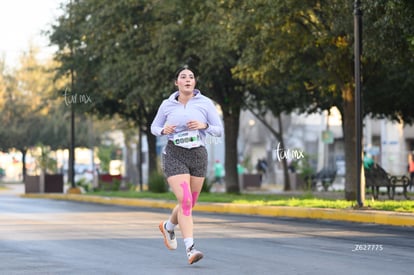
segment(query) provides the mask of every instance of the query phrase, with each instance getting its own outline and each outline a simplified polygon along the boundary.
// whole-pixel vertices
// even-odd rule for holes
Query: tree
[[[282,121],[282,115],[285,113],[289,114],[301,106],[305,105],[306,102],[302,99],[295,97],[295,93],[284,90],[284,87],[279,87],[267,88],[270,90],[252,86],[251,88],[256,90],[250,93],[248,98],[245,99],[245,105],[248,110],[255,115],[258,120],[268,129],[279,142],[278,148],[283,150],[286,148],[285,144],[284,131]],[[284,186],[283,190],[287,191],[291,190],[290,179],[288,171],[288,159],[284,157],[281,159],[284,176]],[[277,118],[278,125],[278,129],[275,129],[268,119],[268,114],[270,114],[275,118]]]
[[[76,82],[75,89],[89,93],[94,102],[87,111],[104,116],[121,115],[124,119],[134,121],[140,129],[146,132],[150,149],[150,172],[155,166],[155,139],[149,132],[149,126],[162,99],[171,93],[172,81],[169,77],[179,64],[189,64],[202,72],[199,87],[222,108],[226,137],[226,179],[228,192],[238,192],[237,161],[237,136],[239,124],[239,114],[245,103],[256,106],[260,110],[268,109],[276,115],[296,109],[302,112],[319,112],[335,106],[342,112],[347,168],[345,193],[346,199],[354,199],[356,194],[355,147],[355,133],[353,51],[353,26],[352,3],[345,1],[312,0],[305,3],[296,0],[194,1],[171,0],[167,2],[151,0],[134,1],[124,0],[106,3],[96,0],[75,1],[66,6],[66,13],[60,17],[50,36],[53,44],[60,45],[56,58],[62,62],[61,71],[66,74],[71,67],[75,69]],[[412,4],[408,1],[370,1],[364,3],[367,25],[373,32],[367,35],[365,45],[385,44],[364,57],[364,98],[365,110],[373,115],[393,117],[409,122],[412,116],[405,102],[413,102],[405,94],[412,89],[412,80],[401,81],[412,73],[412,64],[407,57],[412,58],[412,16],[409,11]],[[393,100],[391,108],[381,109],[377,92]],[[390,49],[411,49],[404,54],[399,53],[395,59],[388,58]],[[399,32],[393,41],[384,41],[384,37],[392,36],[396,27]],[[399,92],[391,95],[387,92],[391,85],[397,85]],[[384,76],[388,85],[375,85]],[[377,15],[386,15],[387,20]],[[69,49],[74,50],[71,56]]]
[[[168,46],[177,50],[177,60],[197,68],[200,72],[199,87],[221,107],[225,131],[225,148],[226,192],[239,193],[239,187],[237,170],[238,158],[237,140],[239,129],[239,117],[243,103],[241,99],[245,91],[243,83],[239,80],[233,77],[232,70],[239,60],[239,47],[231,37],[231,32],[235,30],[237,26],[228,24],[238,11],[240,3],[233,1],[193,1],[189,3],[185,1],[175,1],[170,15],[164,18],[172,18],[162,29],[162,35],[161,40],[163,44],[168,45],[169,40],[174,42]]]
[[[36,105],[31,105],[30,100],[38,101],[35,99],[30,99],[30,91],[21,89],[20,88],[19,82],[15,75],[3,72],[2,78],[3,80],[3,102],[4,106],[0,112],[0,121],[2,126],[0,130],[0,148],[5,151],[14,148],[21,152],[23,157],[23,164],[25,164],[25,158],[28,148],[36,144],[37,136],[37,125],[39,122],[39,113]],[[23,172],[22,170],[23,179],[26,174],[25,165],[23,165]],[[39,96],[35,95],[36,99]]]
[[[366,1],[363,6],[363,20],[364,24],[363,47],[363,97],[365,113],[374,117],[387,117],[393,120],[410,124],[414,123],[414,110],[412,107],[414,103],[413,95],[414,79],[414,46],[413,42],[414,24],[414,16],[412,12],[414,5],[413,1]]]
[[[67,119],[67,113],[68,109],[63,97],[52,97],[54,91],[58,90],[65,83],[53,81],[54,77],[53,62],[40,63],[37,58],[38,49],[31,45],[28,52],[23,53],[20,59],[20,66],[8,74],[3,70],[1,78],[2,93],[4,97],[0,101],[4,105],[0,112],[0,120],[2,126],[0,130],[0,148],[6,151],[12,149],[17,149],[22,153],[23,159],[22,174],[24,179],[26,173],[25,157],[28,149],[41,144],[48,147],[53,150],[58,149],[68,148],[69,144],[69,134]],[[88,130],[88,125],[80,124],[77,128],[77,138],[78,146],[84,146],[90,143],[90,134]]]
[[[173,73],[180,64],[187,64],[202,68],[203,81],[199,85],[222,107],[226,130],[226,173],[229,191],[238,193],[237,158],[237,137],[241,104],[239,99],[242,92],[240,81],[232,78],[231,70],[237,60],[237,53],[227,41],[225,24],[215,24],[231,11],[232,5],[213,1],[201,2],[171,1],[167,3],[158,1],[120,1],[103,4],[99,1],[77,1],[66,7],[66,14],[60,17],[50,36],[52,43],[59,45],[57,57],[62,63],[61,72],[65,74],[72,65],[76,74],[76,88],[82,87],[95,99],[89,111],[105,116],[120,114],[124,119],[135,121],[140,128],[147,133],[150,155],[150,174],[155,167],[155,139],[150,133],[150,125],[161,101],[171,93],[173,85]],[[72,45],[74,55],[70,56],[68,49]],[[193,18],[195,10],[201,15]]]
[[[304,3],[296,1],[263,1],[247,1],[249,7],[244,15],[253,18],[246,21],[254,22],[251,27],[256,31],[250,33],[247,49],[243,54],[236,69],[238,76],[245,81],[251,81],[256,84],[281,85],[287,93],[298,93],[309,104],[301,111],[312,112],[326,110],[335,105],[342,114],[347,169],[345,191],[345,197],[352,201],[356,196],[356,168],[354,164],[356,157],[354,148],[356,147],[355,132],[355,109],[353,59],[353,30],[352,5],[351,1],[308,1]],[[402,119],[409,122],[412,117],[412,111],[407,109],[401,99],[407,99],[406,103],[413,101],[407,98],[407,91],[412,91],[411,80],[402,81],[407,75],[401,72],[412,72],[412,62],[403,59],[385,58],[390,48],[394,52],[408,47],[408,34],[412,33],[412,16],[408,11],[408,1],[389,1],[384,5],[378,4],[378,1],[365,1],[364,7],[369,12],[364,25],[373,26],[375,30],[368,36],[364,45],[385,45],[367,56],[363,64],[365,110],[374,115]],[[394,41],[384,40],[383,35],[394,32],[396,27],[398,31]],[[395,101],[388,101],[383,97],[378,97],[378,91],[382,91]],[[382,29],[384,16],[394,23]],[[399,74],[393,74],[394,80],[388,76],[380,79],[396,68]],[[394,90],[400,90],[390,95],[389,84],[394,85]],[[384,109],[384,102],[388,102],[390,108]],[[275,103],[270,101],[269,109]]]
[[[143,132],[147,134],[150,154],[149,159],[149,171],[157,170],[155,137],[150,133],[150,124],[165,93],[165,85],[159,85],[164,81],[153,77],[157,73],[152,67],[158,68],[159,58],[150,58],[155,56],[150,40],[154,31],[152,27],[155,21],[152,17],[151,1],[118,1],[104,3],[100,1],[88,0],[90,1],[76,1],[65,6],[65,14],[61,16],[50,34],[50,41],[60,47],[55,58],[63,63],[59,70],[61,75],[67,74],[70,69],[74,70],[75,80],[73,92],[82,91],[87,94],[93,100],[83,110],[101,117],[110,117],[117,114],[124,119],[133,123]],[[68,50],[72,47],[73,51]]]

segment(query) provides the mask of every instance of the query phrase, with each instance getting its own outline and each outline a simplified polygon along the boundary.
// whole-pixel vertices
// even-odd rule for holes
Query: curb
[[[309,208],[282,206],[255,206],[243,204],[215,203],[199,203],[194,207],[194,211],[218,213],[253,215],[272,217],[286,217],[315,219],[344,221],[348,222],[369,223],[398,226],[414,226],[414,215],[410,213],[405,213],[369,210],[339,209],[313,208]],[[20,197],[29,198],[37,198],[63,200],[86,202],[104,204],[108,204],[137,207],[160,208],[172,209],[176,204],[175,202],[152,199],[138,199],[107,197],[71,194],[35,194],[24,194]]]

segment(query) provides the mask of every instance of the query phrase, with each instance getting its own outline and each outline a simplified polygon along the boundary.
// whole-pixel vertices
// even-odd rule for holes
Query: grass
[[[199,202],[227,203],[238,204],[247,204],[263,206],[284,206],[316,208],[350,209],[355,208],[357,202],[353,201],[347,201],[342,199],[324,198],[318,197],[318,193],[304,193],[299,195],[269,194],[262,195],[256,194],[242,194],[210,193],[202,193],[199,198]],[[403,200],[399,201],[395,200],[371,200],[367,197],[364,203],[364,209],[403,212],[414,213],[414,201],[408,200]],[[160,199],[167,200],[175,200],[174,196],[171,192],[163,193],[154,193],[146,191],[141,192],[137,191],[102,191],[87,193],[89,195],[93,195],[113,197],[136,198]]]

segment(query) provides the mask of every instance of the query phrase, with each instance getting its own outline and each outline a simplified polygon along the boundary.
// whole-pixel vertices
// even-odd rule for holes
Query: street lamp
[[[357,202],[359,207],[363,207],[363,195],[364,189],[361,183],[362,157],[362,135],[361,102],[361,67],[360,60],[361,62],[362,44],[362,15],[361,4],[359,0],[355,0],[354,5],[354,39],[355,77],[355,112],[356,144],[356,154],[357,190]]]

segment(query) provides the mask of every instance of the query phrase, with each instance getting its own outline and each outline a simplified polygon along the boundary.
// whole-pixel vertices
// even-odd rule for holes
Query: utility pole
[[[362,127],[361,104],[361,65],[362,43],[362,17],[361,4],[359,0],[355,0],[354,5],[354,39],[355,77],[355,117],[356,139],[356,161],[357,183],[356,181],[357,189],[357,202],[359,207],[362,207],[364,203],[365,189],[365,183],[361,184],[362,158]]]
[[[71,113],[70,120],[71,118],[70,129],[70,137],[69,160],[69,176],[68,178],[71,183],[71,188],[74,189],[76,188],[75,179],[75,168],[74,170],[75,164],[75,112],[74,107],[75,109],[76,99],[74,102],[72,95],[71,107]],[[72,63],[70,69],[70,75],[71,83],[70,94],[73,94],[74,88],[74,81],[73,58],[74,53],[73,44],[73,36],[69,42],[70,46],[70,56],[72,59]],[[70,2],[69,13],[70,27],[70,31],[73,32],[72,17],[72,0]]]

